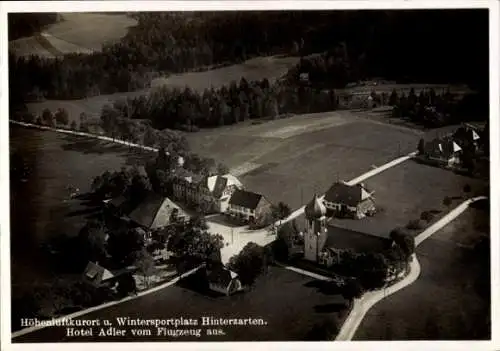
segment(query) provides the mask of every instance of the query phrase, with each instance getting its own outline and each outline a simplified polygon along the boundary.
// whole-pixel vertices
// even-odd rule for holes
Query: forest
[[[94,95],[136,90],[146,87],[157,74],[177,73],[222,64],[233,64],[259,55],[284,54],[306,56],[313,53],[321,53],[322,57],[318,64],[308,68],[313,82],[321,81],[331,87],[340,87],[351,81],[377,76],[400,81],[417,82],[459,82],[468,84],[474,89],[488,88],[488,10],[353,11],[331,11],[215,12],[182,14],[174,13],[135,13],[138,23],[119,43],[110,45],[91,55],[70,55],[55,59],[9,57],[11,101],[12,106],[29,100],[46,99],[76,99]],[[470,36],[470,27],[481,35]]]

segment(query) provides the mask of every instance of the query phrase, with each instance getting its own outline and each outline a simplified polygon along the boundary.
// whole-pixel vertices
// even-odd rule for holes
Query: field
[[[105,104],[110,104],[117,100],[145,95],[164,85],[175,87],[184,88],[188,86],[193,89],[202,91],[206,88],[219,87],[222,85],[229,85],[234,79],[237,83],[243,76],[248,80],[268,78],[271,81],[281,76],[292,66],[297,62],[298,58],[290,57],[263,57],[249,60],[241,64],[225,67],[203,72],[196,72],[174,75],[167,78],[158,78],[152,82],[152,88],[138,91],[96,96],[87,99],[73,100],[48,100],[43,102],[27,104],[29,111],[40,116],[45,108],[55,111],[59,108],[64,108],[69,112],[70,123],[73,119],[78,122],[80,113],[84,112],[88,115],[96,118],[100,116],[100,111]]]
[[[479,180],[457,175],[450,171],[435,167],[419,164],[411,160],[379,174],[363,182],[374,193],[375,201],[381,211],[373,217],[368,217],[357,221],[336,219],[331,222],[335,225],[383,237],[387,237],[392,229],[399,227],[405,227],[409,221],[419,219],[422,212],[427,211],[439,211],[443,214],[463,201],[460,197],[464,195],[463,189],[465,184],[469,184],[472,188],[472,192],[479,189],[486,184]],[[456,199],[449,209],[443,204],[443,199],[448,196]],[[418,234],[418,230],[413,233]]]
[[[248,189],[265,195],[272,202],[284,201],[292,208],[296,208],[310,199],[314,192],[324,193],[335,180],[349,180],[370,170],[372,166],[381,165],[401,155],[415,150],[418,139],[416,131],[365,121],[352,112],[332,112],[327,113],[297,116],[256,125],[241,125],[206,131],[187,135],[190,146],[196,152],[225,162],[241,180]]]
[[[463,246],[463,242],[474,242],[489,234],[479,231],[474,224],[478,217],[478,210],[468,209],[465,213],[421,244],[416,250],[421,266],[421,274],[416,282],[375,305],[366,315],[353,340],[469,340],[490,339],[491,329],[489,291],[489,255]]]
[[[30,288],[38,280],[44,282],[51,275],[40,252],[40,246],[53,236],[62,235],[76,235],[83,224],[88,210],[79,200],[71,199],[67,185],[78,187],[81,193],[88,191],[93,178],[107,170],[119,170],[122,166],[135,162],[133,152],[129,156],[129,150],[125,147],[119,147],[92,140],[85,140],[50,132],[33,130],[17,127],[10,127],[10,148],[23,156],[33,172],[26,182],[13,182],[11,188],[11,226],[12,282],[16,289]]]
[[[194,337],[168,338],[154,335],[157,329],[153,328],[153,336],[140,338],[141,341],[187,341],[191,340],[220,341],[303,341],[314,326],[328,320],[339,326],[346,314],[346,307],[339,304],[339,296],[330,291],[322,289],[318,281],[281,268],[270,267],[269,271],[260,278],[249,292],[228,297],[222,296],[211,296],[177,285],[125,303],[85,315],[84,319],[92,319],[96,318],[113,320],[117,317],[126,316],[143,319],[194,318],[199,319],[202,315],[217,318],[262,318],[268,324],[264,326],[230,326],[223,328],[226,336],[203,336],[198,339]],[[14,342],[31,342],[77,341],[73,338],[64,338],[64,328],[47,328],[18,338]],[[106,337],[106,341],[135,341],[130,332],[125,338]],[[79,338],[77,342],[97,340],[90,338]]]
[[[62,20],[47,27],[42,34],[19,39],[9,42],[9,51],[13,52],[16,56],[24,56],[37,55],[50,58],[70,53],[88,53],[101,50],[102,45],[111,43],[116,41],[123,37],[127,32],[128,28],[136,24],[136,20],[122,14],[90,13],[62,13]]]
[[[209,71],[187,73],[169,76],[168,78],[160,78],[152,82],[152,87],[166,85],[183,89],[187,86],[194,90],[202,92],[206,88],[210,89],[212,87],[216,88],[225,85],[229,85],[233,80],[238,83],[243,76],[248,81],[259,80],[266,78],[271,82],[285,75],[290,68],[294,66],[299,61],[298,57],[272,57],[259,57],[248,60],[241,64],[233,65]]]

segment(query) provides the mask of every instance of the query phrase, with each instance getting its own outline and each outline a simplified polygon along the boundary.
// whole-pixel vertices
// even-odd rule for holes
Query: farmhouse
[[[232,195],[230,199],[228,208],[226,212],[229,216],[252,223],[261,224],[265,223],[270,216],[271,212],[271,204],[263,195],[243,190],[237,189]]]
[[[344,182],[335,182],[325,194],[324,200],[324,204],[327,210],[337,217],[352,217],[358,219],[365,217],[367,215],[372,215],[375,211],[375,204],[373,200],[373,192],[369,192],[364,186],[364,184],[349,185]]]
[[[234,176],[230,174],[221,175],[217,175],[195,179],[191,177],[187,177],[177,180],[173,186],[173,192],[175,198],[188,204],[198,205],[207,204],[209,212],[225,212],[227,209],[230,197],[236,189],[242,189],[243,187],[240,181]]]
[[[439,165],[450,167],[458,165],[460,162],[459,156],[462,149],[456,142],[449,138],[444,139],[440,139],[436,138],[425,144],[424,153],[428,160]]]
[[[236,273],[228,269],[221,266],[217,267],[207,272],[207,277],[210,289],[228,296],[242,290],[242,285]]]
[[[456,130],[453,135],[453,140],[463,149],[467,149],[475,151],[478,149],[480,136],[478,131],[472,126],[468,124],[464,124]]]
[[[189,215],[170,199],[159,195],[155,193],[150,193],[129,215],[130,220],[138,226],[147,232],[165,227],[174,222],[188,219]]]
[[[113,272],[94,262],[89,262],[86,267],[83,274],[83,281],[95,287],[113,287],[117,282],[118,278],[128,274],[132,275],[134,271],[134,267],[129,267]]]
[[[391,243],[389,239],[379,237],[334,226],[328,225],[326,219],[326,215],[327,209],[319,198],[315,195],[313,199],[305,206],[305,214],[306,220],[304,236],[304,259],[315,262],[323,265],[330,266],[339,258],[340,253],[344,250],[348,250],[358,252],[380,251],[388,247]]]

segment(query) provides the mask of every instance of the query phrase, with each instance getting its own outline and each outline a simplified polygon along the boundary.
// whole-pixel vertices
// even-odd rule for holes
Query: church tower
[[[328,236],[326,225],[326,208],[320,199],[315,194],[313,199],[306,205],[304,210],[306,219],[304,238],[304,258],[314,262],[318,262],[319,255],[321,252]]]

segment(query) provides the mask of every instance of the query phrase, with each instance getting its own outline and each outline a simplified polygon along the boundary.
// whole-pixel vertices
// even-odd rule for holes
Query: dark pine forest
[[[378,77],[404,83],[463,83],[487,97],[488,85],[488,10],[460,10],[352,11],[310,11],[167,13],[131,13],[139,22],[121,41],[90,55],[74,54],[55,59],[9,57],[10,99],[12,109],[21,106],[27,101],[43,99],[78,99],[95,95],[138,90],[149,86],[151,80],[159,74],[177,73],[242,62],[256,56],[276,54],[300,56],[302,61],[289,72],[287,81],[274,85],[265,81],[253,82],[240,81],[217,90],[194,93],[189,90],[160,92],[160,96],[138,99],[130,102],[133,111],[142,111],[131,117],[151,119],[157,128],[185,126],[207,126],[232,123],[249,118],[271,117],[278,113],[318,112],[335,109],[335,97],[330,93],[320,92],[318,87],[329,89],[344,87],[347,83]],[[57,17],[52,14],[31,14],[29,18],[9,17],[9,39],[34,33]],[[296,82],[298,74],[305,66],[309,74],[313,88],[300,87]],[[318,54],[320,59],[308,60],[310,54]],[[144,116],[146,110],[156,116]],[[33,24],[26,29],[27,20]],[[165,114],[174,115],[166,120]],[[206,117],[211,113],[217,116]]]

